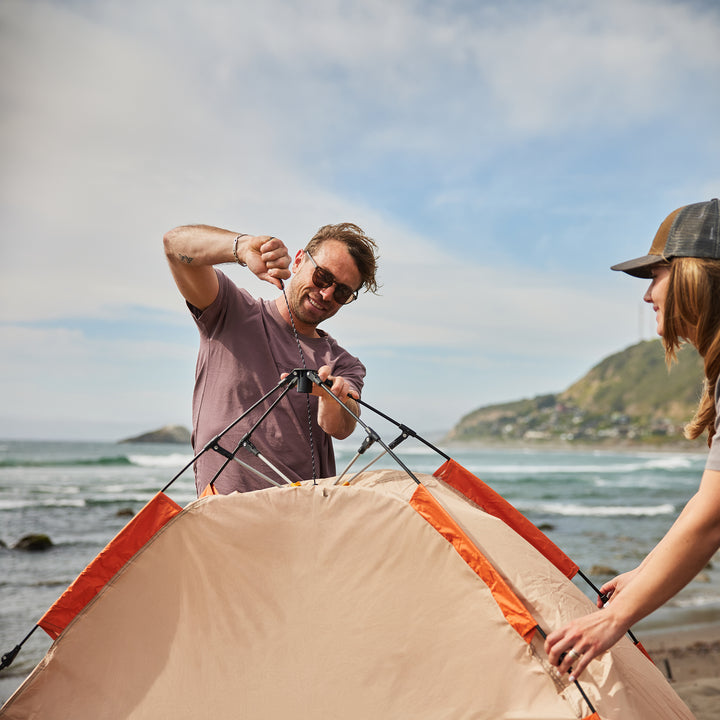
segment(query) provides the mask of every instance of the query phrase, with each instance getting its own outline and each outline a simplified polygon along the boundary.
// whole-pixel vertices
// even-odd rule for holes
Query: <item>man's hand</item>
[[[238,240],[238,258],[247,265],[248,269],[260,279],[282,289],[282,280],[289,278],[291,274],[289,268],[291,260],[287,247],[280,239],[272,236],[252,236],[246,235]]]
[[[354,400],[358,398],[358,393],[350,383],[343,377],[330,375],[330,366],[323,366],[317,372],[322,382],[330,381],[329,389],[344,403],[349,398]],[[327,398],[334,402],[322,388],[315,384],[313,384],[312,394],[322,398]]]
[[[311,393],[319,398],[318,411],[318,423],[323,430],[334,438],[339,440],[344,439],[352,433],[357,423],[354,417],[349,413],[320,385],[313,383]],[[322,366],[317,372],[322,384],[326,386],[326,380],[331,383],[328,388],[354,415],[359,416],[360,409],[356,401],[360,397],[354,387],[343,377],[330,375],[331,366]],[[281,373],[281,379],[288,377],[289,373]]]

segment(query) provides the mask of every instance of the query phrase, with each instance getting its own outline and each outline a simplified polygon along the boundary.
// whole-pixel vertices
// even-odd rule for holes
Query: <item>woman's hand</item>
[[[570,679],[573,683],[592,660],[608,649],[621,638],[627,629],[626,625],[615,616],[611,609],[594,612],[572,621],[564,627],[548,635],[545,642],[545,650],[551,664],[557,666],[560,673],[571,673]]]
[[[600,591],[604,597],[598,597],[597,606],[600,608],[604,607],[612,598],[617,596],[637,575],[640,567],[617,576],[600,587]]]

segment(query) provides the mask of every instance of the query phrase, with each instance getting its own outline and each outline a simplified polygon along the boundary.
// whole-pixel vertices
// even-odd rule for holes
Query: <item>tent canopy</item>
[[[559,720],[563,718],[689,718],[693,717],[659,672],[627,638],[592,663],[577,686],[560,677],[544,656],[542,634],[594,609],[592,602],[570,581],[574,565],[548,541],[541,547],[488,504],[481,482],[452,462],[433,475],[419,475],[420,485],[401,471],[366,471],[349,485],[335,485],[333,479],[228,496],[210,496],[171,511],[116,573],[65,619],[53,624],[59,635],[47,655],[0,712],[0,718],[154,718],[160,717],[355,718],[463,718]]]

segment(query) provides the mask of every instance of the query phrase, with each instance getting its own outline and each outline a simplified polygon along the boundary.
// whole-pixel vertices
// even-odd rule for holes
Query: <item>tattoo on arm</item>
[[[189,265],[193,262],[193,258],[182,254],[178,252],[178,257],[180,261],[184,263]]]

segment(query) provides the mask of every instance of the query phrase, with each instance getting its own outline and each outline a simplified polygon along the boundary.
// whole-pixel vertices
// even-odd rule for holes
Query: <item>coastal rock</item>
[[[589,572],[591,576],[608,576],[613,577],[619,574],[617,570],[609,566],[603,565],[594,565],[590,568]]]
[[[35,552],[47,550],[53,546],[53,543],[47,534],[30,534],[23,537],[13,546],[13,549],[29,551]]]
[[[191,440],[191,433],[186,427],[179,425],[169,425],[156,430],[144,433],[140,435],[121,440],[120,443],[172,443],[189,445]]]

